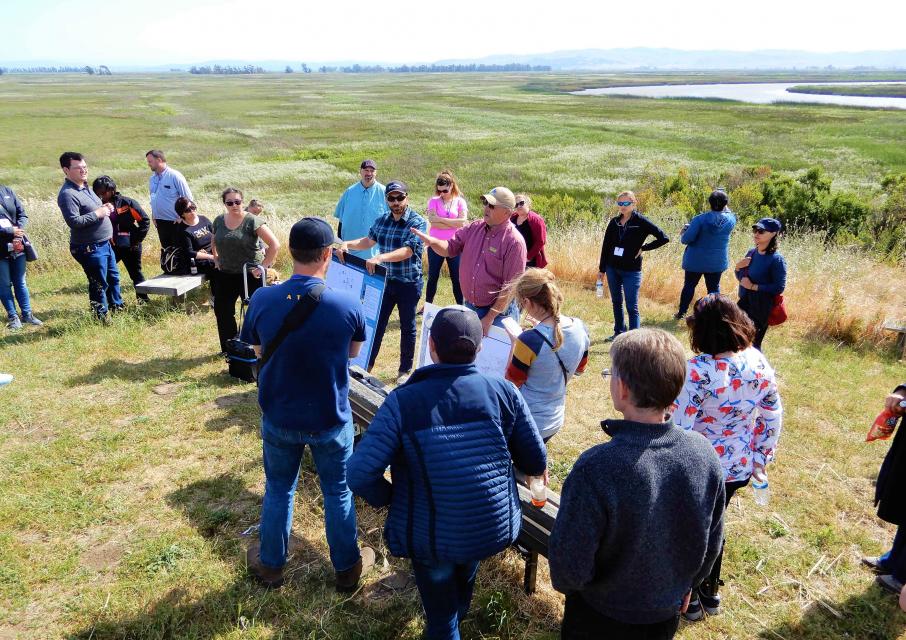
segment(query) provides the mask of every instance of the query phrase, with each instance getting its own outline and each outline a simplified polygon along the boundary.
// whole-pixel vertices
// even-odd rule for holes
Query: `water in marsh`
[[[762,104],[781,102],[799,102],[846,105],[851,106],[906,109],[906,98],[829,95],[794,93],[786,91],[791,87],[804,84],[839,85],[888,84],[906,84],[902,82],[871,83],[859,82],[832,83],[828,82],[814,83],[793,83],[703,84],[631,86],[588,89],[572,92],[576,95],[614,95],[659,98],[715,98]]]

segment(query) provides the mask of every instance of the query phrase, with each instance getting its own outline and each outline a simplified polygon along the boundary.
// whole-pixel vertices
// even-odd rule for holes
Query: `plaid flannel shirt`
[[[412,209],[408,207],[399,221],[394,220],[392,213],[386,213],[376,220],[369,231],[368,237],[376,241],[380,252],[385,253],[404,247],[408,247],[413,251],[412,256],[400,262],[388,262],[384,264],[388,272],[388,279],[404,282],[417,283],[422,280],[422,267],[423,243],[410,229],[415,228],[427,234],[427,223],[425,219]]]

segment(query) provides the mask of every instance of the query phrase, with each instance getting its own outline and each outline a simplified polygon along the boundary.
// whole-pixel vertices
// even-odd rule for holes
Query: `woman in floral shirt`
[[[753,322],[732,300],[719,294],[709,294],[696,303],[693,314],[686,319],[689,326],[691,347],[698,355],[689,360],[685,385],[675,403],[673,417],[675,424],[687,430],[695,430],[710,440],[724,468],[727,505],[735,492],[746,485],[754,473],[764,473],[764,469],[773,459],[782,424],[782,408],[773,370],[761,352],[751,345],[756,331]],[[695,590],[686,618],[692,620],[702,619],[703,611],[712,615],[719,612],[720,598],[718,593],[722,551],[709,577]]]

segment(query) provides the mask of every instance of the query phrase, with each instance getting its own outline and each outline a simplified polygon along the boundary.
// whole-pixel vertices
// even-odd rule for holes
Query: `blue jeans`
[[[114,252],[109,242],[103,242],[94,244],[70,245],[70,252],[73,257],[82,267],[88,279],[88,291],[90,303],[95,313],[100,317],[107,314],[109,307],[117,308],[124,306],[120,291],[120,280]]]
[[[433,249],[428,248],[427,253],[429,268],[428,277],[426,287],[426,302],[433,303],[441,270],[445,259],[449,269],[453,294],[456,304],[462,304],[463,298],[459,278],[459,268],[460,256],[452,257],[445,257],[438,255]]]
[[[373,339],[369,365],[369,370],[374,366],[393,308],[398,307],[401,337],[400,342],[399,373],[408,372],[412,369],[414,357],[416,337],[416,308],[422,292],[422,282],[405,282],[388,279],[385,286],[385,290]]]
[[[0,258],[0,301],[10,317],[17,315],[15,301],[18,301],[19,307],[23,316],[31,313],[30,298],[25,278],[26,268],[26,259],[24,253],[15,258],[10,257]]]
[[[902,582],[906,582],[906,526],[899,526],[893,541],[891,549],[884,554],[879,559],[879,564],[884,568],[885,572],[891,574],[898,580]]]
[[[503,327],[502,321],[507,317],[511,317],[518,322],[520,315],[520,311],[514,299],[503,313],[497,315],[492,324],[499,327]],[[479,318],[482,319],[487,315],[493,305],[480,307],[475,305],[468,301],[464,301],[464,306],[475,311]]]
[[[479,562],[471,562],[460,564],[448,562],[425,564],[413,559],[412,565],[416,583],[422,602],[426,619],[426,637],[430,640],[459,640],[460,636],[458,628],[459,622],[467,615],[470,605]]]
[[[357,526],[352,491],[347,487],[346,475],[347,463],[352,453],[354,431],[351,423],[328,430],[316,432],[282,428],[269,422],[267,416],[263,416],[261,430],[263,445],[263,459],[266,483],[260,522],[260,558],[263,565],[273,568],[280,568],[286,563],[297,480],[305,446],[310,446],[323,496],[325,528],[331,561],[336,571],[348,570],[359,561],[360,555],[357,539]]]
[[[699,272],[685,271],[684,284],[681,294],[679,304],[678,315],[685,315],[694,296],[696,287],[704,275],[707,294],[720,293],[720,281],[722,272],[704,273]]]
[[[612,303],[614,316],[614,334],[620,334],[626,332],[626,328],[623,311],[623,298],[625,294],[626,308],[629,319],[629,330],[640,328],[640,317],[638,303],[638,299],[641,282],[641,271],[625,271],[608,265],[605,270]]]

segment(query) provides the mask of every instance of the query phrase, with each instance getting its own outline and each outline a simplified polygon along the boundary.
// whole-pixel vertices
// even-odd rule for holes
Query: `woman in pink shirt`
[[[429,236],[442,240],[450,240],[456,231],[467,223],[467,204],[459,189],[454,175],[448,170],[443,170],[437,175],[435,191],[436,195],[428,201],[425,216],[430,225]],[[459,256],[446,258],[437,254],[432,248],[427,249],[429,269],[426,291],[426,302],[433,303],[443,262],[447,260],[456,305],[464,303],[459,278]]]

